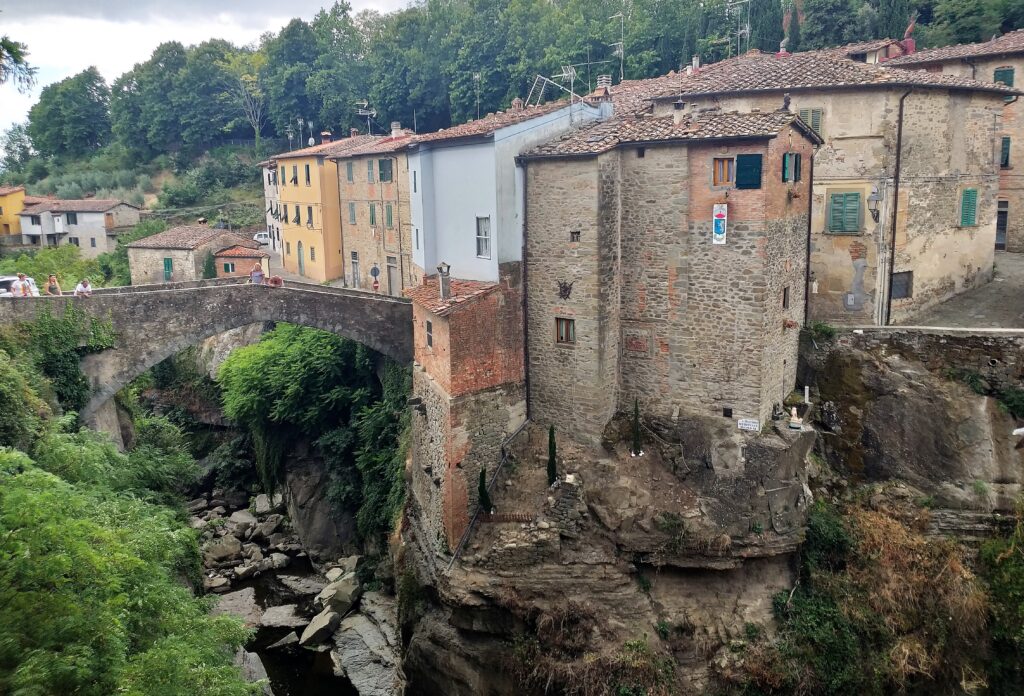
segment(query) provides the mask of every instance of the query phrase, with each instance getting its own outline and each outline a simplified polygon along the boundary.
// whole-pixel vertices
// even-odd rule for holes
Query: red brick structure
[[[263,267],[265,275],[269,275],[269,264],[270,254],[264,251],[239,245],[234,245],[220,250],[214,253],[217,277],[248,277],[254,265],[259,262]]]

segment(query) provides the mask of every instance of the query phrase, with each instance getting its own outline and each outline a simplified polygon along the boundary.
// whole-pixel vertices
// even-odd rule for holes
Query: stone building
[[[712,415],[763,423],[793,389],[796,375],[798,339],[804,313],[812,157],[820,138],[790,111],[746,114],[709,111],[662,117],[624,117],[591,126],[529,152],[521,158],[526,170],[526,290],[528,390],[531,421],[556,424],[582,439],[596,442],[615,412],[630,412],[636,398],[642,411],[653,416]]]
[[[132,285],[187,281],[202,279],[207,258],[228,247],[238,246],[252,249],[258,254],[258,243],[251,239],[225,230],[199,225],[175,227],[128,244],[128,256]]]
[[[343,272],[348,287],[371,290],[376,278],[379,292],[400,297],[404,290],[418,284],[420,275],[414,272],[412,257],[413,239],[410,206],[410,184],[407,149],[414,140],[412,133],[402,130],[400,124],[393,123],[391,135],[374,138],[371,142],[351,149],[332,159],[336,162],[340,195]]]
[[[44,202],[45,198],[26,195],[25,186],[0,186],[0,245],[22,245],[22,235],[20,214],[25,207]]]
[[[810,318],[843,325],[902,323],[917,312],[991,279],[997,215],[998,163],[995,142],[1005,99],[1015,94],[1010,88],[959,76],[890,68],[899,58],[876,64],[855,61],[833,51],[769,54],[755,52],[653,81],[646,93],[655,116],[718,107],[727,110],[770,112],[787,103],[825,140],[814,156],[810,306]],[[631,89],[643,92],[643,84],[634,83]]]
[[[945,47],[918,52],[890,61],[890,66],[1001,83],[1009,87],[1020,85],[1024,69],[1024,30],[1018,30],[985,42]],[[999,186],[996,205],[997,215],[995,248],[1016,252],[1024,252],[1024,153],[1024,110],[1017,96],[1005,96],[1001,124],[995,136],[999,166]]]
[[[38,246],[74,245],[81,249],[82,256],[92,258],[116,248],[117,235],[138,224],[140,220],[140,213],[137,207],[119,200],[91,199],[75,200],[43,199],[42,201],[26,207],[19,213],[23,243]]]
[[[328,132],[321,133],[322,143],[305,148],[279,154],[272,158],[278,167],[277,189],[280,206],[280,223],[283,247],[282,264],[285,270],[316,282],[335,280],[343,276],[342,248],[337,167],[335,161],[329,158],[352,148],[372,141],[372,136],[361,136],[353,129],[349,138],[334,141]]]
[[[483,467],[492,473],[500,460],[502,442],[526,420],[523,372],[523,341],[520,284],[518,278],[504,278],[498,283],[456,279],[446,273],[426,277],[423,283],[405,293],[413,302],[414,342],[414,395],[420,406],[413,424],[414,469],[412,479],[413,491],[424,517],[440,535],[434,542],[442,549],[454,549],[467,525],[472,506],[476,504],[478,477]]]
[[[269,267],[270,253],[261,249],[235,244],[213,252],[217,277],[248,277],[255,264],[260,263],[267,278],[269,275]]]

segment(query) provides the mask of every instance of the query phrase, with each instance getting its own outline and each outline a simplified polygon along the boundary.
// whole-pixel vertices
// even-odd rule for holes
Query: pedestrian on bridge
[[[12,283],[10,290],[12,297],[28,297],[32,295],[31,290],[31,285],[24,273],[17,273],[17,280]]]
[[[265,281],[265,275],[261,265],[258,261],[254,265],[250,273],[250,284],[263,285]]]
[[[49,274],[46,289],[46,295],[51,296],[62,296],[62,291],[56,275],[54,274]]]
[[[74,296],[79,297],[87,297],[91,296],[92,290],[92,286],[91,286],[88,278],[83,278],[74,290]]]

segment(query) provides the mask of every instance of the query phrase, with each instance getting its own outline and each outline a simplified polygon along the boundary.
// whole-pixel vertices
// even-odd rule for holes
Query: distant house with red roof
[[[259,251],[259,244],[252,239],[227,230],[200,225],[188,225],[175,227],[128,244],[129,266],[133,285],[151,284],[197,280],[202,279],[204,267],[208,256],[215,259],[218,252],[239,248],[238,254],[246,254],[241,249],[250,249],[252,254],[237,257],[236,265],[252,260],[266,258],[266,252]],[[251,269],[252,263],[246,268],[245,274]]]
[[[255,264],[261,264],[265,276],[269,278],[269,267],[270,253],[258,248],[254,248],[236,244],[219,250],[214,253],[216,272],[217,277],[248,277]]]

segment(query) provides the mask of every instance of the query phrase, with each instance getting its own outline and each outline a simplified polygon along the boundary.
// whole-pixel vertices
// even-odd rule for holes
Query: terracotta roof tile
[[[253,248],[258,247],[258,243],[252,240],[230,232],[228,230],[199,225],[175,227],[128,244],[128,248],[159,249],[175,249],[192,250],[219,236],[230,234],[236,239],[238,245]]]
[[[556,101],[537,106],[527,106],[517,110],[511,109],[490,114],[482,118],[431,133],[416,136],[416,143],[433,142],[466,137],[491,135],[496,130],[557,111],[569,105],[568,101]]]
[[[425,277],[422,285],[405,290],[405,296],[411,299],[413,303],[421,306],[439,316],[446,316],[467,303],[498,289],[498,283],[451,278],[451,297],[442,301],[440,297],[438,276],[436,274]]]
[[[660,80],[646,88],[648,98],[664,100],[684,95],[716,95],[728,93],[749,93],[814,89],[842,89],[892,87],[912,87],[999,92],[1009,94],[1018,92],[1007,87],[956,76],[886,67],[895,63],[897,59],[881,64],[868,64],[851,60],[830,50],[780,55],[751,51],[743,55],[705,66],[694,74],[677,73],[672,80]]]
[[[899,40],[888,38],[851,43],[842,46],[826,49],[824,51],[848,57],[853,55],[866,53],[879,50],[888,46],[896,44],[902,46]]]
[[[386,154],[400,151],[407,148],[417,142],[418,136],[410,132],[406,132],[399,136],[371,136],[373,140],[357,146],[331,158],[338,159],[361,156],[371,154]]]
[[[677,124],[673,116],[659,117],[640,115],[613,119],[586,126],[565,135],[561,138],[542,145],[525,154],[525,159],[567,156],[589,156],[606,152],[621,144],[634,143],[676,141],[695,141],[737,138],[771,138],[791,124],[796,124],[815,143],[821,139],[802,123],[797,115],[786,111],[759,113],[745,113],[706,111],[696,113]]]
[[[368,135],[356,135],[351,137],[341,139],[275,155],[269,161],[315,156],[330,157],[339,155],[348,150],[372,142],[376,136]]]
[[[21,214],[27,214],[36,215],[43,212],[105,212],[119,205],[128,205],[132,208],[137,207],[123,201],[114,199],[92,199],[72,200],[50,199],[37,199],[39,202],[25,208]]]
[[[0,196],[5,196],[16,192],[25,190],[24,186],[0,186]]]
[[[907,66],[967,58],[976,57],[1020,54],[1024,53],[1024,29],[1018,29],[985,42],[962,44],[923,50],[888,61],[886,65]]]
[[[215,252],[214,257],[242,258],[269,258],[271,254],[260,249],[256,249],[239,245],[233,245]]]

